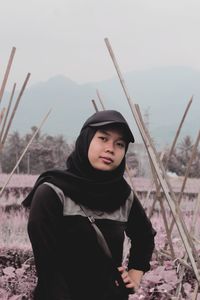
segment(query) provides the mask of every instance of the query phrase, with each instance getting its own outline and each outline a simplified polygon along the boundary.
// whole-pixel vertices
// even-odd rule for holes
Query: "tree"
[[[185,136],[172,155],[168,163],[168,170],[175,173],[180,176],[184,176],[190,159],[192,154],[193,147],[193,143],[191,137],[187,135],[186,138]],[[195,177],[199,178],[200,176],[200,153],[198,149],[196,155],[197,156],[195,156],[190,169],[189,176],[191,177]]]
[[[23,150],[23,143],[19,134],[16,130],[15,132],[8,136],[8,139],[3,149],[3,151],[1,157],[1,161],[2,171],[7,173],[11,172],[13,168],[17,162]],[[22,162],[18,167],[16,171],[18,173],[20,173],[22,168],[22,164],[23,166]]]
[[[72,146],[67,143],[62,135],[57,136],[43,135],[39,132],[36,136],[29,148],[27,152],[21,162],[18,169],[18,173],[25,173],[38,174],[48,169],[55,168],[66,168],[66,160],[69,154],[72,150]],[[31,133],[26,134],[24,137],[20,137],[19,133],[15,132],[9,136],[8,141],[7,141],[3,152],[1,157],[2,171],[6,173],[11,172],[17,161],[19,157],[30,140],[32,136],[36,129],[36,127],[31,127]]]

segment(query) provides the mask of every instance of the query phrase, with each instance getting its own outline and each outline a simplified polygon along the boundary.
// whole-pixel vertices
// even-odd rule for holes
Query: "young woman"
[[[141,205],[123,176],[125,168],[125,156],[129,142],[134,142],[134,138],[126,121],[119,112],[112,110],[107,110],[93,114],[84,124],[76,141],[75,148],[67,160],[67,170],[50,170],[40,175],[32,191],[24,201],[23,205],[30,208],[30,212],[28,224],[28,231],[33,250],[38,278],[38,282],[34,295],[34,300],[123,300],[128,299],[128,293],[137,289],[140,283],[143,273],[150,269],[150,261],[154,247],[154,238],[155,232]],[[112,254],[112,258],[108,257],[98,241],[98,235],[87,217],[93,217],[97,225],[104,237]],[[122,265],[123,245],[125,233],[132,240],[127,269]],[[122,288],[119,277],[124,285],[123,293],[119,292]]]

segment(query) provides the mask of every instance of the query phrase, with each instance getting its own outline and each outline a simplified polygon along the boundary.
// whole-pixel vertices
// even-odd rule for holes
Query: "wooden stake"
[[[196,281],[194,291],[192,297],[192,299],[190,300],[197,300],[198,298],[198,297],[199,283],[197,282]]]
[[[196,202],[196,204],[194,210],[193,221],[191,227],[191,231],[193,236],[194,235],[195,237],[196,231],[196,224],[199,217],[200,201],[200,193],[199,191],[198,196]]]
[[[193,96],[192,96],[189,101],[189,103],[188,103],[182,118],[180,124],[178,128],[174,139],[169,152],[167,156],[166,162],[165,162],[164,166],[167,171],[167,169],[169,160],[171,157],[173,152],[178,138],[180,134],[181,129],[185,119],[190,107],[193,100]],[[151,217],[153,213],[154,208],[156,203],[156,199],[153,203],[152,208],[150,212],[149,217]]]
[[[25,80],[18,97],[17,99],[14,107],[10,118],[4,135],[3,134],[2,140],[0,146],[0,153],[3,148],[5,141],[7,137],[7,136],[9,130],[14,117],[20,101],[26,86],[28,81],[30,77],[30,73],[28,73]]]
[[[185,119],[191,105],[193,100],[193,95],[190,99],[188,104],[186,108],[182,118],[180,124],[178,128],[174,139],[168,155],[167,158],[165,165],[166,170],[167,169],[168,163],[171,156],[173,152],[178,138],[180,134],[181,129],[183,125]]]
[[[9,176],[7,180],[0,191],[0,198],[3,193],[13,174],[17,168],[19,164],[24,156],[26,152],[30,146],[35,137],[38,133],[41,128],[48,117],[51,111],[51,109],[50,109],[43,119],[38,127],[35,131],[27,145],[21,155],[13,169]]]
[[[91,100],[95,110],[97,113],[99,111],[97,106],[95,100],[91,99],[93,100]]]
[[[180,193],[179,192],[178,201],[178,202],[179,207],[182,199],[182,197],[185,187],[189,174],[191,166],[197,152],[198,145],[200,140],[200,129],[195,143],[193,147],[191,156],[187,166],[186,171],[183,182]],[[172,232],[173,228],[175,222],[174,219],[173,219],[170,226],[170,233]]]
[[[3,120],[6,109],[5,106],[0,113],[0,126],[1,124],[1,123]]]
[[[192,223],[190,231],[191,232],[191,236],[195,235],[195,227],[197,220],[199,211],[200,201],[200,194],[199,192],[198,196],[194,210],[193,220]],[[186,268],[186,266],[185,265],[181,265],[178,273],[179,275],[179,282],[176,291],[176,296],[178,297],[180,296],[183,282],[182,281],[185,274]],[[186,252],[184,256],[184,261],[188,262],[188,256]],[[195,293],[195,289],[194,291],[194,295],[196,295]],[[195,299],[197,298],[192,298]]]
[[[150,155],[149,157],[150,164],[152,172],[152,173],[156,187],[156,197],[159,201],[160,207],[161,207],[161,211],[165,228],[169,244],[172,257],[173,260],[175,258],[175,254],[172,242],[171,237],[169,230],[167,219],[163,203],[161,198],[160,187],[156,174],[154,170],[154,168]],[[151,147],[154,147],[152,140],[147,128],[145,126],[140,109],[139,110],[139,105],[136,104],[136,107],[139,118],[142,125],[143,126],[147,136],[151,145]]]
[[[102,99],[98,90],[96,90],[97,96],[102,107],[102,110],[105,110],[105,107],[103,103]]]
[[[10,111],[10,109],[12,102],[16,86],[16,83],[14,83],[14,84],[11,95],[9,102],[8,108],[6,113],[2,128],[0,134],[0,143],[1,141],[5,127],[8,115]]]
[[[9,60],[7,66],[3,81],[0,89],[0,104],[4,93],[4,92],[7,81],[11,67],[15,53],[16,49],[17,48],[13,47],[11,52]]]
[[[116,70],[123,89],[131,110],[146,147],[147,150],[151,158],[155,170],[167,200],[169,206],[176,221],[177,227],[184,245],[190,259],[191,264],[195,275],[199,283],[200,281],[200,277],[196,262],[193,255],[194,246],[189,241],[189,233],[185,225],[179,208],[176,204],[176,200],[175,195],[168,180],[163,167],[161,163],[157,154],[151,146],[145,132],[139,119],[136,107],[132,102],[131,97],[130,97],[120,70],[114,55],[113,51],[109,42],[106,37],[105,42]],[[195,257],[196,259],[196,254]]]

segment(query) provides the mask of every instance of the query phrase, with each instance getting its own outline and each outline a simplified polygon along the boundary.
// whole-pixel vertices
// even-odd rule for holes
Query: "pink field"
[[[19,175],[15,175],[9,183],[5,192],[0,199],[0,296],[0,300],[9,300],[32,299],[32,292],[37,280],[32,252],[26,229],[28,212],[23,209],[21,202],[30,188],[32,187],[38,176]],[[183,277],[177,272],[183,266],[179,264],[179,259],[184,259],[185,252],[182,240],[175,225],[172,235],[172,241],[176,259],[172,259],[170,255],[169,242],[167,238],[159,203],[157,201],[153,215],[151,219],[153,225],[157,232],[155,240],[156,244],[155,250],[151,262],[151,270],[144,275],[140,288],[136,294],[130,296],[130,300],[137,299],[159,299],[157,300],[167,299],[171,300],[192,299],[196,281],[193,270],[186,268],[183,272]],[[184,221],[190,233],[191,229],[199,186],[199,178],[197,181],[193,180],[189,180],[180,207],[183,213]],[[150,187],[154,193],[154,187],[149,179],[134,178],[133,184],[135,185],[143,206],[148,214],[153,202],[153,192],[149,199],[146,199],[146,194]],[[199,221],[197,221],[193,238],[198,253],[200,253],[200,232]],[[182,178],[178,178],[172,182],[175,190],[179,192],[182,182]],[[164,199],[164,206],[168,222],[170,223],[172,219],[169,207]],[[0,182],[0,186],[2,186],[8,175],[1,174]],[[125,247],[125,254],[128,254],[128,242]],[[196,299],[200,299],[200,291]]]
[[[3,209],[1,209],[0,228],[0,260],[0,299],[8,299],[12,300],[17,299],[31,299],[32,291],[35,285],[37,279],[35,273],[30,243],[26,232],[27,214],[23,209],[10,211],[9,213],[5,213]],[[153,216],[151,220],[155,229],[157,230],[156,241],[156,249],[153,255],[150,271],[144,275],[141,286],[137,293],[137,294],[130,296],[130,300],[136,299],[192,299],[195,282],[195,278],[192,271],[186,269],[182,281],[180,296],[179,298],[173,298],[175,295],[179,280],[177,273],[178,264],[177,260],[172,260],[170,257],[164,256],[160,253],[164,248],[165,244],[168,244],[161,214],[157,212]],[[175,229],[172,236],[173,244],[177,259],[178,258],[183,258],[185,251],[183,244],[175,227]],[[185,218],[187,226],[190,226],[192,218],[192,213],[188,214],[185,214]],[[24,298],[13,298],[14,295],[24,295]],[[195,237],[199,241],[200,235],[198,230]],[[199,243],[196,244],[199,252],[200,245]],[[198,296],[200,300],[200,292]],[[169,254],[169,249],[166,250]]]

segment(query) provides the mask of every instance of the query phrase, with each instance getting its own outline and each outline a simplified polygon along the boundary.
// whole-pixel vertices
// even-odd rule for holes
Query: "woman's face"
[[[124,139],[123,140],[122,132],[121,130],[112,128],[113,129],[102,129],[104,128],[97,130],[90,144],[88,152],[88,157],[89,161],[93,168],[104,171],[111,171],[117,168],[121,163],[124,157],[126,150],[126,143]]]

